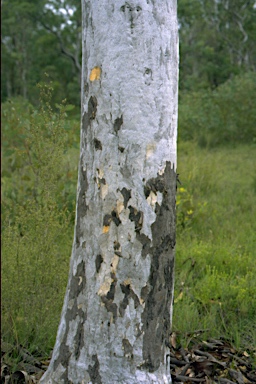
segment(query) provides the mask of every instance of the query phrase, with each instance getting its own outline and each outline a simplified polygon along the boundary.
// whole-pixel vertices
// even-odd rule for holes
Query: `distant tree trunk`
[[[68,285],[55,346],[49,368],[40,383],[100,383],[104,384],[127,383],[171,383],[167,360],[167,348],[171,327],[174,276],[176,165],[177,103],[178,79],[178,34],[176,0],[136,0],[101,0],[83,0],[83,35],[82,106],[81,142],[75,235],[72,253]]]

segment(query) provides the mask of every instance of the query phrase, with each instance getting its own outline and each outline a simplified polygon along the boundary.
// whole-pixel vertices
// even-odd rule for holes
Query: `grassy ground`
[[[189,331],[200,329],[205,330],[208,335],[214,337],[224,336],[229,338],[238,346],[256,346],[256,269],[255,265],[256,249],[256,171],[255,167],[256,157],[256,146],[238,146],[234,148],[222,148],[211,150],[202,150],[190,143],[179,143],[178,167],[182,184],[178,189],[177,203],[178,225],[177,229],[176,282],[173,328],[184,336]]]
[[[189,333],[199,329],[205,332],[205,336],[229,338],[237,347],[250,347],[256,345],[256,269],[255,265],[256,247],[256,145],[245,145],[208,150],[199,148],[192,142],[179,143],[178,160],[178,170],[181,183],[178,188],[177,203],[177,242],[175,299],[173,327],[182,343],[188,343]],[[23,127],[27,124],[24,115],[13,113],[14,105],[11,114],[7,111],[4,125],[4,149],[2,155],[3,242],[2,249],[2,339],[12,344],[21,344],[33,353],[47,354],[53,346],[60,315],[68,273],[73,234],[74,218],[73,214],[75,199],[77,175],[79,123],[66,124],[65,150],[60,167],[51,163],[48,157],[38,182],[38,168],[31,169],[31,161],[35,165],[40,157],[45,155],[44,138],[37,137],[34,149],[31,141],[29,148],[21,145],[24,136]],[[55,140],[47,146],[54,151]],[[49,185],[49,173],[53,177]],[[23,124],[19,123],[24,116]]]

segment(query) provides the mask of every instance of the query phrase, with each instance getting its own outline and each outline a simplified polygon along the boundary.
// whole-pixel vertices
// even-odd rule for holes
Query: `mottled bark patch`
[[[56,371],[59,364],[63,364],[61,365],[66,368],[66,370],[61,377],[61,380],[65,381],[63,382],[68,382],[68,366],[69,360],[71,356],[71,353],[68,346],[64,343],[62,342],[59,350],[59,354],[58,358],[54,361],[54,371]],[[65,342],[67,338],[67,330],[64,337]]]
[[[113,318],[114,323],[117,317],[117,306],[114,302],[113,304],[113,300],[108,300],[106,296],[101,296],[101,299],[104,304],[106,309],[107,309],[108,312],[112,313],[113,317]]]
[[[99,368],[100,366],[98,358],[96,354],[92,356],[92,360],[94,361],[94,365],[89,365],[88,370],[88,372],[90,376],[90,378],[93,384],[102,384],[102,381],[101,376],[99,372]]]
[[[111,213],[112,219],[116,226],[119,226],[121,223],[121,221],[118,216],[117,212],[113,210]]]
[[[124,295],[124,297],[121,303],[120,302],[119,310],[120,316],[123,317],[129,302],[129,298],[131,298],[134,300],[134,304],[135,310],[140,304],[140,302],[138,297],[132,289],[130,285],[131,284],[120,284],[121,289]]]
[[[117,279],[114,273],[111,273],[112,283],[111,282],[110,288],[107,294],[103,296],[101,296],[101,299],[105,306],[108,312],[111,312],[113,316],[114,323],[117,317],[117,305],[114,303],[113,302],[115,295],[115,290],[117,282]]]
[[[151,267],[149,281],[149,288],[143,287],[143,296],[145,300],[145,308],[142,317],[144,335],[143,342],[143,357],[145,361],[145,367],[151,372],[156,371],[159,367],[164,358],[162,346],[169,338],[171,322],[170,315],[170,308],[172,303],[173,279],[174,258],[175,236],[175,205],[176,183],[176,173],[172,168],[170,162],[166,162],[165,173],[147,181],[144,190],[146,199],[152,190],[154,193],[161,192],[163,196],[161,207],[157,202],[155,207],[156,219],[151,227],[152,231],[152,241],[151,246],[148,250],[151,257]]]
[[[130,211],[129,218],[132,222],[135,222],[135,232],[140,232],[141,228],[142,228],[143,220],[143,212],[139,211],[135,208],[131,206],[128,207]]]
[[[112,214],[105,214],[103,220],[103,226],[110,226],[111,221],[113,221],[117,227],[118,226],[121,224],[121,221],[118,214],[114,209],[111,213]]]
[[[76,274],[72,276],[69,291],[73,296],[68,298],[73,301],[72,308],[68,308],[65,315],[66,329],[60,348],[58,357],[54,363],[54,369],[55,371],[60,363],[67,368],[63,374],[61,379],[68,383],[68,368],[69,362],[71,355],[70,349],[67,345],[67,338],[69,330],[69,325],[70,321],[75,320],[78,316],[80,320],[74,339],[75,350],[74,351],[75,358],[78,359],[80,355],[82,348],[84,344],[84,339],[83,335],[84,323],[87,318],[87,314],[82,309],[77,307],[77,299],[79,294],[84,290],[86,285],[85,268],[85,262],[81,261],[77,266]]]
[[[116,134],[117,134],[121,127],[123,123],[123,116],[120,116],[122,117],[116,119],[114,123],[114,130]]]

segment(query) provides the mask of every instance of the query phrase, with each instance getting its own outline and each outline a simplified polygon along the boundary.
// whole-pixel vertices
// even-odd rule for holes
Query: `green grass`
[[[47,103],[41,113],[33,112],[31,106],[21,104],[20,100],[4,103],[2,110],[3,133],[2,174],[2,338],[13,345],[22,344],[33,353],[39,350],[46,355],[53,346],[64,296],[68,273],[73,234],[77,175],[79,128],[79,122],[67,120],[65,116],[52,111]],[[179,335],[181,343],[189,343],[188,333],[200,329],[204,331],[204,337],[224,337],[230,339],[236,346],[249,348],[256,345],[256,270],[255,266],[256,246],[256,144],[232,147],[220,147],[209,150],[199,148],[194,142],[180,142],[178,148],[178,171],[182,185],[178,186],[177,205],[177,240],[175,297],[173,329]],[[50,151],[58,156],[49,156]]]
[[[255,145],[245,145],[234,148],[220,148],[213,150],[203,150],[189,142],[179,144],[178,159],[178,167],[182,184],[178,189],[177,206],[178,221],[177,232],[175,302],[174,311],[173,328],[181,334],[199,329],[205,330],[206,336],[218,337],[223,336],[229,339],[238,346],[252,347],[256,345],[256,269],[255,265],[256,247],[256,201],[255,178],[256,149]]]

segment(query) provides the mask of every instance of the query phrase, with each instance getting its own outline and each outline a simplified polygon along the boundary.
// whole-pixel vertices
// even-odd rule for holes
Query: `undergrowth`
[[[2,136],[3,149],[2,174],[2,339],[14,345],[22,345],[34,352],[39,349],[43,353],[47,353],[53,347],[67,279],[73,231],[73,213],[70,209],[68,199],[66,202],[61,184],[65,183],[68,190],[69,180],[65,167],[66,163],[67,131],[66,111],[70,108],[63,103],[54,109],[51,105],[51,97],[52,89],[50,84],[39,85],[41,102],[39,110],[35,110],[26,102],[18,100],[10,100],[3,105],[2,112],[2,121],[3,125]],[[73,203],[71,209],[74,210],[75,194],[75,189],[73,195]]]

